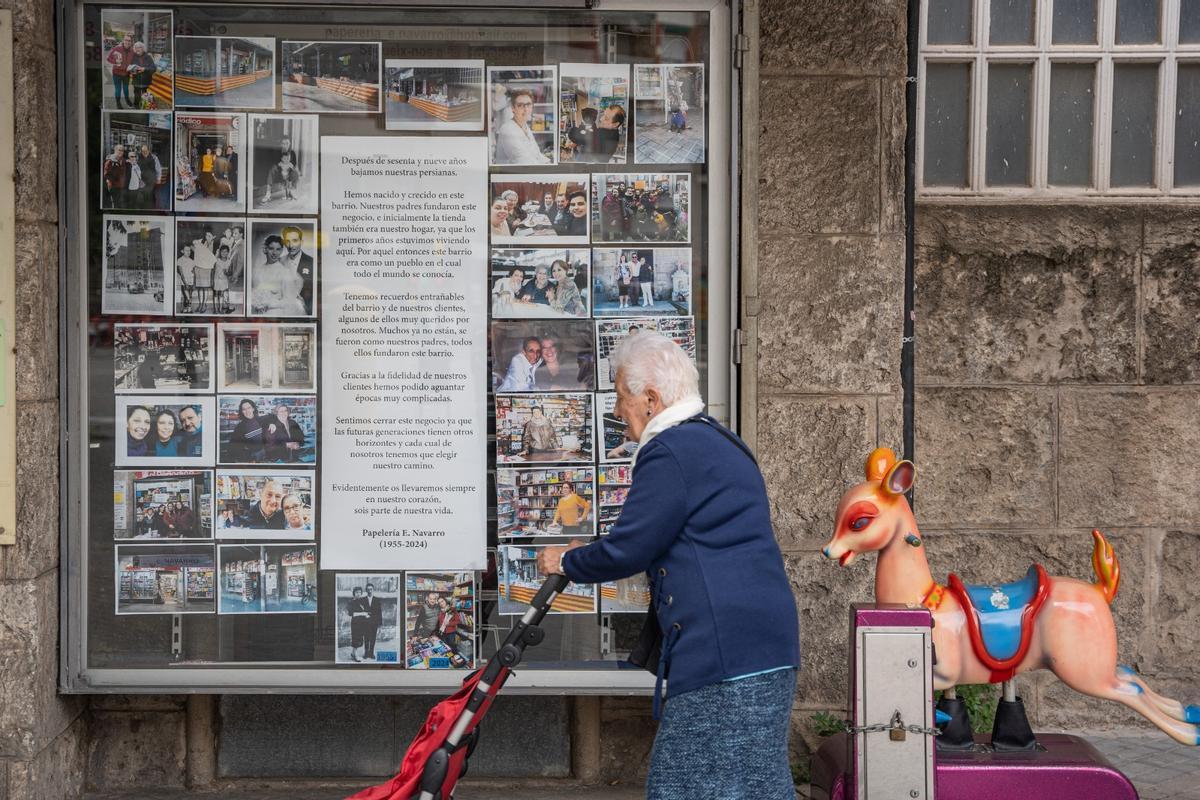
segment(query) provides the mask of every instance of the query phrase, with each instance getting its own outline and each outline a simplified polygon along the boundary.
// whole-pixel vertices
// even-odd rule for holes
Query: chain
[[[911,733],[937,737],[943,732],[935,727],[924,727],[914,724],[905,725],[900,713],[897,709],[893,715],[890,723],[882,723],[860,726],[851,726],[848,721],[844,722],[843,729],[848,735],[856,735],[861,733],[884,732],[895,730],[901,730]]]

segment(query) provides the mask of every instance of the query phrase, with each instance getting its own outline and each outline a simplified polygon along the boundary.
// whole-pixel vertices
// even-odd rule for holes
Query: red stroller
[[[544,639],[544,630],[538,627],[555,598],[568,582],[564,575],[550,575],[543,584],[526,612],[517,623],[498,651],[482,670],[478,670],[465,680],[462,688],[432,709],[420,731],[409,746],[397,775],[388,782],[356,793],[346,800],[451,800],[457,782],[467,771],[467,762],[478,742],[478,725],[514,667],[521,662],[526,647],[538,645]]]

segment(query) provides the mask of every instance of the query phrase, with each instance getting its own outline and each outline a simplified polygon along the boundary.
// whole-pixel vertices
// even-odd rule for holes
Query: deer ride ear
[[[911,490],[915,481],[915,466],[912,461],[904,460],[893,465],[881,483],[883,489],[888,495],[897,496],[903,495]]]
[[[896,463],[897,459],[895,453],[890,448],[883,447],[872,450],[865,463],[865,476],[867,481],[881,482]]]

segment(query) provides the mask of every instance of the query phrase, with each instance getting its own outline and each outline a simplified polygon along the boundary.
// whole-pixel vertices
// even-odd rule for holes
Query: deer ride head
[[[1120,583],[1120,564],[1112,547],[1098,530],[1094,530],[1092,561],[1097,580],[1089,582],[1063,576],[1051,576],[1039,565],[1032,566],[1024,579],[1006,584],[967,585],[951,572],[946,585],[933,580],[925,554],[925,544],[905,495],[914,485],[916,470],[912,462],[898,459],[889,448],[874,449],[866,461],[865,481],[847,490],[838,504],[833,535],[821,552],[845,568],[863,553],[878,552],[875,580],[876,602],[927,606],[935,617],[933,636],[938,658],[934,670],[934,688],[947,689],[961,684],[1002,682],[1029,670],[1048,669],[1077,692],[1119,702],[1139,713],[1179,742],[1200,746],[1200,705],[1186,705],[1155,693],[1130,667],[1117,665],[1117,631],[1109,608]]]

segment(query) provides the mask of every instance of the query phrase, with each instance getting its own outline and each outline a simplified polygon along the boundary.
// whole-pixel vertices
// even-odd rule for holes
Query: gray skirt
[[[794,667],[761,675],[714,684],[667,699],[653,747],[647,782],[647,800],[794,800],[796,795],[789,764],[788,736],[797,673]]]

